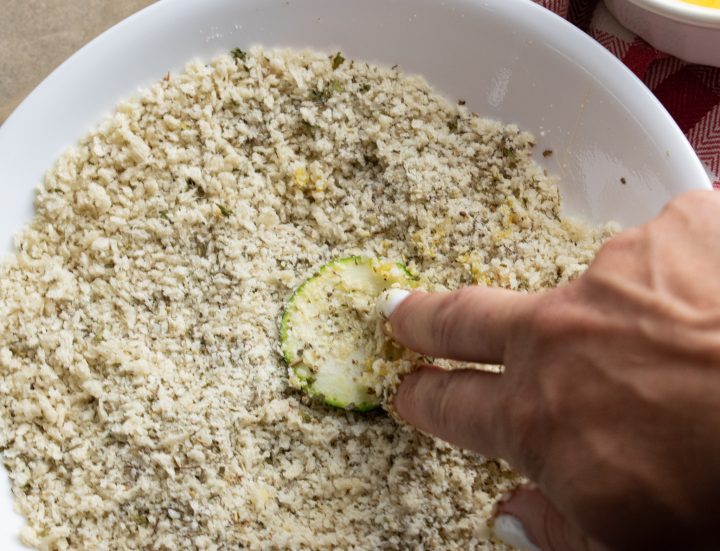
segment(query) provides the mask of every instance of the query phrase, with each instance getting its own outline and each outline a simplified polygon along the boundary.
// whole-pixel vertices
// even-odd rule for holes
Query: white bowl
[[[235,47],[253,44],[311,47],[333,52],[340,48],[346,56],[400,66],[404,71],[421,73],[450,98],[466,100],[469,108],[486,116],[517,124],[537,134],[538,161],[560,176],[566,211],[597,221],[613,219],[627,226],[640,223],[655,215],[670,198],[692,188],[710,188],[709,178],[682,133],[653,95],[616,59],[593,40],[557,16],[527,0],[345,0],[165,0],[133,16],[101,35],[58,68],[24,101],[0,129],[0,251],[10,251],[10,238],[32,215],[33,188],[58,155],[110,111],[117,102],[163,76],[168,70],[179,71],[191,57],[210,57]],[[21,549],[14,538],[22,522],[13,512],[6,477],[2,476],[0,492],[0,549]],[[555,154],[545,159],[540,153],[551,148]]]
[[[720,9],[700,6],[688,3],[681,0],[605,0],[608,8],[622,24],[643,38],[656,48],[692,63],[720,66]]]

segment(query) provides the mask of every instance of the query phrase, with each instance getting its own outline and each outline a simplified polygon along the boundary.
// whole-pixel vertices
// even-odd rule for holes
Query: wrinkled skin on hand
[[[502,457],[537,484],[537,489],[525,489],[498,508],[521,519],[531,540],[542,549],[563,550],[608,549],[720,549],[720,236],[720,192],[690,192],[672,201],[656,219],[641,227],[628,229],[605,243],[586,273],[570,284],[539,294],[527,295],[504,290],[475,287],[444,294],[413,293],[395,309],[389,319],[393,337],[415,351],[432,356],[506,365],[502,375],[466,370],[448,372],[435,367],[423,366],[403,380],[394,403],[397,413],[410,424],[457,445],[487,455]]]

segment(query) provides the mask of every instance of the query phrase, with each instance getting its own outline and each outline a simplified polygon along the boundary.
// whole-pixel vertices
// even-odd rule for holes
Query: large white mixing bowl
[[[86,46],[48,77],[0,128],[0,252],[9,252],[11,237],[32,215],[33,189],[61,151],[79,138],[119,101],[171,71],[178,71],[192,57],[208,58],[233,47],[254,44],[310,47],[330,51],[342,50],[345,56],[399,66],[405,71],[420,73],[451,99],[465,99],[469,108],[485,116],[515,123],[537,134],[538,160],[558,176],[567,211],[598,221],[613,219],[627,225],[640,223],[655,215],[670,198],[690,188],[710,188],[709,179],[678,127],[654,97],[625,67],[599,45],[560,18],[525,0],[164,0],[127,19]],[[6,477],[0,476],[0,549],[22,549],[15,538],[22,521],[14,514]],[[552,148],[554,155],[543,158],[541,152]]]

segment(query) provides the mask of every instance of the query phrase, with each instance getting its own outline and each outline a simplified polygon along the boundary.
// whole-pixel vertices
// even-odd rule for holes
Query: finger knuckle
[[[542,428],[544,424],[543,417],[537,407],[537,401],[522,392],[518,392],[508,399],[507,413],[503,417],[504,425],[499,432],[507,438],[503,445],[509,460],[527,476],[536,480],[543,468],[545,455],[544,440],[540,435],[547,433]]]
[[[532,335],[546,343],[557,338],[562,338],[572,326],[569,320],[570,305],[571,303],[567,298],[567,291],[558,289],[545,296],[538,306],[533,311],[528,319],[529,325],[529,330]]]
[[[470,297],[471,289],[461,289],[448,295],[437,310],[432,320],[431,327],[432,333],[437,340],[442,351],[446,353],[450,351],[459,321],[459,306],[467,302]]]
[[[716,208],[719,203],[717,201],[717,194],[706,190],[693,190],[682,194],[671,200],[662,210],[659,217],[660,220],[677,219],[684,221],[699,215],[707,205],[712,205]]]
[[[623,255],[634,250],[642,240],[644,236],[644,229],[640,227],[636,227],[626,229],[614,236],[603,244],[596,255],[596,262],[600,262],[604,260],[608,260],[615,261],[619,255]]]
[[[720,219],[719,213],[720,205],[720,193],[706,190],[695,190],[683,194],[672,200],[663,210],[658,220],[665,224],[669,224],[685,229],[695,225],[708,231],[710,227],[715,227]]]
[[[671,210],[674,209],[680,209],[693,208],[700,204],[702,204],[712,200],[715,195],[714,193],[707,190],[692,190],[679,195],[668,203],[667,208]]]
[[[435,398],[431,401],[430,412],[431,418],[442,427],[452,427],[452,409],[453,399],[452,378],[444,376],[438,378],[433,382],[434,388],[433,394]]]

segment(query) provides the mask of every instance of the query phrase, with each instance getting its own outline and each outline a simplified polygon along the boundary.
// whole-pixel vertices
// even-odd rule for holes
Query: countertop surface
[[[55,68],[87,42],[127,16],[152,3],[155,0],[0,0],[0,80],[0,124],[29,92]]]

